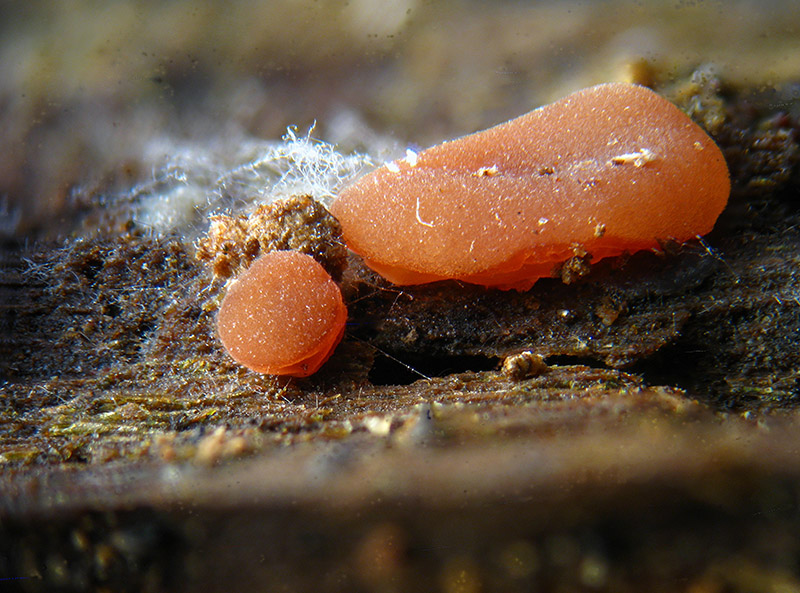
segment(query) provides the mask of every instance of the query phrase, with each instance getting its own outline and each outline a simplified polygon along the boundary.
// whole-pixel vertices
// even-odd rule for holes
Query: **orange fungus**
[[[728,171],[721,151],[706,133],[671,103],[643,86],[612,82],[581,90],[556,102],[489,129],[407,155],[368,174],[341,192],[330,208],[343,227],[344,240],[372,268],[396,284],[414,284],[450,279],[503,288],[527,289],[573,255],[577,247],[591,255],[592,261],[658,246],[660,238],[683,242],[709,232],[726,204],[730,189]]]
[[[255,371],[270,374],[304,377],[316,372],[328,358],[343,336],[347,314],[339,287],[318,262],[308,255],[293,251],[273,251],[260,256],[231,285],[222,303],[217,319],[219,335],[226,350],[239,363]]]

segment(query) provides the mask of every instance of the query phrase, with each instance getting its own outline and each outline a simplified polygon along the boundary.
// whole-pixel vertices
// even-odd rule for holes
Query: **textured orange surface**
[[[315,372],[329,357],[343,335],[347,314],[339,287],[321,266],[311,256],[295,251],[273,251],[259,257],[230,287],[222,303],[217,320],[219,335],[228,353],[238,362],[255,371],[278,375],[307,376]]]
[[[488,286],[529,289],[539,277],[550,276],[555,266],[571,257],[576,243],[592,255],[592,260],[658,247],[659,239],[685,241],[709,232],[726,204],[731,185],[722,152],[700,127],[665,99],[645,87],[622,83],[609,83],[577,91],[563,99],[488,130],[450,141],[385,165],[346,188],[332,204],[331,211],[342,224],[345,242],[373,268],[395,284],[416,284],[450,278]]]

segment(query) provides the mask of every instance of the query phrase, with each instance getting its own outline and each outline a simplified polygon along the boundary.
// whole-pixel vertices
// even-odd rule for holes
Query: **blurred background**
[[[372,0],[245,0],[234,3],[205,0],[149,1],[145,0],[49,2],[0,2],[0,237],[56,235],[83,200],[122,191],[153,177],[153,171],[166,166],[178,148],[196,152],[197,160],[222,158],[231,144],[251,138],[278,140],[291,125],[337,145],[340,151],[365,151],[378,157],[404,146],[424,146],[495,124],[582,87],[611,80],[635,80],[660,85],[702,66],[711,67],[730,84],[768,88],[800,81],[800,3],[793,1],[572,1],[506,2],[395,0],[389,3]]]

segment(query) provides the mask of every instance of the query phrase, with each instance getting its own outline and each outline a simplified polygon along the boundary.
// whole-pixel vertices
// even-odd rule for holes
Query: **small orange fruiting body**
[[[217,319],[219,335],[226,350],[239,363],[255,371],[268,374],[304,377],[316,372],[329,357],[343,336],[347,314],[339,287],[319,263],[308,255],[293,251],[273,251],[260,256],[231,285],[223,300]]]
[[[539,277],[549,276],[558,265],[573,256],[576,245],[590,254],[593,261],[639,250],[657,248],[661,238],[683,242],[710,231],[727,202],[730,189],[728,171],[721,151],[704,131],[668,101],[645,87],[621,83],[610,83],[588,88],[493,128],[438,145],[381,167],[342,191],[330,209],[342,225],[345,242],[375,270],[396,284],[414,284],[450,279],[503,288],[529,289]]]

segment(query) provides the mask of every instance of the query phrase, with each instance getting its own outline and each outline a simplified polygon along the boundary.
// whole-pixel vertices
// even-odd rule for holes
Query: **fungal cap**
[[[484,131],[438,145],[375,170],[341,192],[330,208],[342,225],[345,242],[374,269],[395,284],[416,284],[451,278],[499,288],[527,289],[573,255],[572,248],[577,243],[591,255],[592,261],[658,246],[659,240],[671,239],[683,242],[710,231],[727,202],[730,184],[724,156],[708,135],[670,102],[645,87],[623,83],[609,83],[578,91],[561,100]]]
[[[329,357],[343,336],[347,315],[340,289],[320,264],[309,255],[292,251],[272,251],[261,256],[233,282],[223,300],[217,319],[218,333],[227,352],[239,363],[255,371],[268,374],[304,377],[315,373]]]

